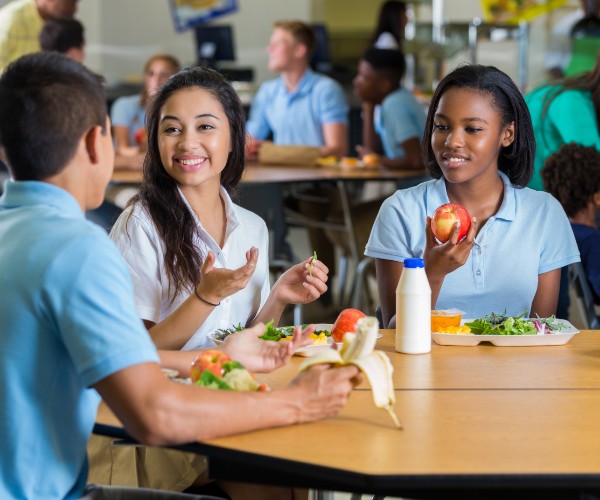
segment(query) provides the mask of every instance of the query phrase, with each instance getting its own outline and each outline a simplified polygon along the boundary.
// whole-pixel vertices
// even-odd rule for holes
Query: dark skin
[[[363,144],[355,147],[361,159],[365,154],[376,153],[380,156],[380,164],[388,168],[417,170],[424,168],[421,157],[419,137],[411,137],[399,143],[405,153],[405,157],[386,157],[379,137],[375,130],[374,121],[374,106],[381,104],[386,97],[399,88],[398,81],[394,81],[385,72],[379,71],[366,61],[361,59],[357,74],[353,81],[354,93],[362,100],[363,130]]]
[[[490,218],[499,211],[504,195],[504,184],[498,173],[498,156],[501,148],[509,146],[515,139],[516,132],[514,123],[502,124],[489,95],[469,89],[450,88],[441,98],[434,119],[434,129],[431,141],[432,148],[446,182],[446,191],[450,202],[464,206],[472,217],[472,225],[464,240],[458,241],[459,227],[454,227],[449,241],[443,244],[438,243],[433,236],[429,217],[425,223],[426,244],[424,251],[425,266],[432,292],[432,308],[435,308],[440,291],[446,276],[466,263],[477,236]],[[384,322],[391,328],[395,327],[395,288],[403,269],[402,263],[379,259],[376,263],[379,291]],[[538,275],[537,291],[533,297],[530,314],[545,317],[555,314],[560,280],[560,268]]]

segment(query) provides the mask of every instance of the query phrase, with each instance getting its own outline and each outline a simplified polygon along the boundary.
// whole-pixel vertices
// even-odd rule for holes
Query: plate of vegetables
[[[480,318],[463,320],[460,327],[449,327],[438,332],[432,332],[432,337],[435,342],[441,345],[475,346],[483,342],[489,342],[496,346],[528,346],[551,345],[565,345],[578,331],[568,320],[558,319],[553,316],[546,318],[525,318],[525,313],[518,317],[508,316],[504,313],[500,314],[492,313]]]
[[[332,324],[314,324],[315,330],[310,337],[313,341],[312,344],[298,348],[294,354],[301,356],[309,356],[320,350],[330,348],[333,342],[331,336]],[[264,334],[260,338],[264,340],[277,341],[286,341],[291,339],[295,326],[289,326],[277,327],[273,325],[273,320],[265,324],[266,329]],[[226,329],[220,329],[207,336],[218,345],[222,343],[228,336],[236,333],[244,329],[240,324]],[[304,329],[307,324],[301,325]]]

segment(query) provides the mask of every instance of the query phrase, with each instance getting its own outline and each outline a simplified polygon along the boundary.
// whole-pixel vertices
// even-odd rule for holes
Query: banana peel
[[[307,358],[300,367],[300,372],[316,364],[346,365],[351,364],[357,366],[370,382],[375,406],[386,410],[398,428],[403,428],[392,408],[395,402],[395,396],[392,378],[393,367],[386,354],[381,351],[374,350],[379,330],[378,320],[373,317],[364,317],[357,322],[355,333],[345,333],[341,350],[327,349]]]

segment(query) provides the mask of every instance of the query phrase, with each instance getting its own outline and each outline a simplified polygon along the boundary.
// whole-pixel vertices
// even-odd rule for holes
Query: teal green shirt
[[[525,95],[525,100],[529,108],[532,120],[536,142],[536,151],[534,165],[534,175],[528,187],[538,190],[544,190],[540,173],[546,159],[553,153],[559,150],[563,144],[573,142],[587,146],[594,146],[600,150],[600,135],[596,118],[595,111],[590,92],[582,90],[565,90],[554,97],[544,116],[542,115],[545,104],[545,97],[551,90],[556,90],[556,86],[543,86],[535,89]]]

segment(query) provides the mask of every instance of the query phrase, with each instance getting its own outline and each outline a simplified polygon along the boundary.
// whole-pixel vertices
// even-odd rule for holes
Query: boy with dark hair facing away
[[[0,139],[14,180],[8,180],[0,204],[0,316],[3,322],[0,344],[0,498],[80,498],[85,491],[87,475],[86,444],[92,430],[101,396],[133,437],[149,445],[185,443],[256,429],[315,420],[337,413],[344,406],[357,374],[356,368],[329,369],[322,367],[305,372],[286,388],[266,393],[219,391],[170,382],[161,372],[159,361],[187,376],[198,351],[157,351],[136,311],[129,274],[123,259],[104,231],[84,218],[84,211],[99,206],[113,170],[114,152],[102,80],[79,63],[55,52],[29,54],[10,64],[0,78]],[[265,325],[256,325],[221,349],[253,371],[269,371],[287,362],[295,348],[268,346],[258,338]],[[313,328],[309,328],[292,340],[297,346]]]

